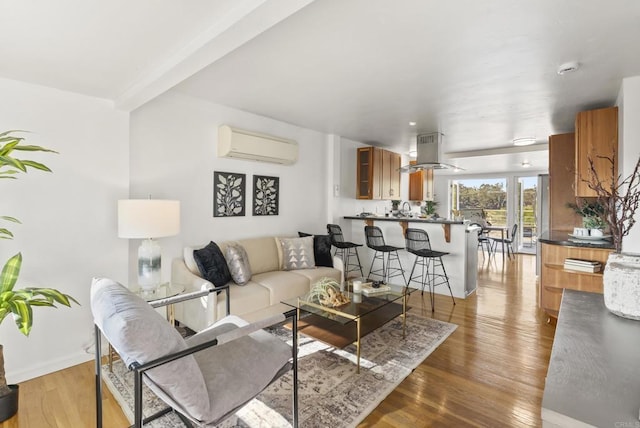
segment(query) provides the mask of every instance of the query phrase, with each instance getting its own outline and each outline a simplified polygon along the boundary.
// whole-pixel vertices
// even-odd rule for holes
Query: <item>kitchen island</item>
[[[374,251],[367,248],[364,230],[364,225],[374,225],[380,227],[383,233],[387,244],[405,248],[404,231],[408,228],[414,228],[423,229],[428,233],[432,249],[450,253],[442,257],[454,297],[463,299],[477,289],[477,240],[478,236],[476,228],[468,228],[466,222],[442,219],[427,219],[411,217],[353,216],[345,216],[344,220],[351,220],[350,240],[364,245],[359,249],[363,270],[366,275],[369,270]],[[398,251],[407,281],[416,256],[405,251]],[[439,286],[435,288],[435,293],[448,295],[448,289],[444,286]],[[414,281],[409,285],[414,288],[419,288],[418,282]],[[350,229],[346,228],[345,233]]]

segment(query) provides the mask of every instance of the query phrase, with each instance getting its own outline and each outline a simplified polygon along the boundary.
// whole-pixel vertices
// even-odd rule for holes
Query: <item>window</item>
[[[484,210],[485,220],[496,226],[507,226],[507,178],[484,178],[482,179],[469,179],[455,180],[451,181],[451,209],[466,212],[473,212],[473,210]]]

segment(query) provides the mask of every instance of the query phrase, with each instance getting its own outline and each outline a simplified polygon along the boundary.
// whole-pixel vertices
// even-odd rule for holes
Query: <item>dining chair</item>
[[[512,255],[515,256],[515,253],[513,245],[517,237],[517,233],[518,225],[517,223],[513,225],[510,235],[508,230],[506,238],[491,238],[493,242],[492,249],[494,255],[497,248],[497,244],[500,243],[506,245],[507,249],[507,254],[510,259]]]
[[[478,248],[482,249],[483,259],[485,258],[485,247],[488,254],[488,257],[491,258],[492,252],[492,244],[491,239],[487,235],[487,230],[479,223],[470,223],[469,226],[474,226],[478,227]]]

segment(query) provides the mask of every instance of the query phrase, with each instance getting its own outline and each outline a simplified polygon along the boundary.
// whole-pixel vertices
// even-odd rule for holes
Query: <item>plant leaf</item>
[[[0,167],[7,166],[13,167],[18,169],[21,171],[26,172],[26,168],[22,163],[20,160],[13,158],[9,156],[0,156]]]
[[[37,151],[53,153],[58,153],[57,151],[43,147],[34,145],[19,145],[15,147],[14,146],[14,150],[25,151]]]
[[[9,302],[9,306],[14,318],[14,320],[20,332],[21,332],[26,336],[28,336],[31,330],[32,324],[32,310],[30,305],[26,302],[22,300],[13,300]]]
[[[59,303],[64,305],[70,307],[70,300],[78,304],[80,303],[74,299],[74,298],[55,289],[49,288],[29,288],[28,290],[34,294],[32,295],[40,295],[45,297],[50,301],[52,300]]]
[[[23,165],[31,167],[40,170],[48,172],[51,172],[50,168],[49,168],[45,165],[41,163],[29,160],[22,160],[20,161],[24,164]]]
[[[0,274],[0,293],[12,290],[18,278],[20,271],[22,260],[21,253],[18,253],[9,259],[4,266]]]

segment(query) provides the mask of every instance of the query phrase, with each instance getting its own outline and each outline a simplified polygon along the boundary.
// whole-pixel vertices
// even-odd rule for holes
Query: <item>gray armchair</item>
[[[297,402],[297,323],[295,311],[251,324],[235,316],[227,316],[208,328],[185,340],[162,315],[152,308],[201,297],[218,289],[189,293],[148,303],[117,282],[107,279],[94,279],[91,288],[91,307],[94,319],[96,338],[96,385],[97,427],[102,427],[101,332],[118,353],[127,367],[134,372],[135,386],[135,426],[139,427],[173,409],[187,426],[212,426],[224,420],[257,395],[281,375],[293,368],[293,426],[298,425]],[[143,420],[142,409],[142,379],[152,391],[170,407]],[[293,322],[293,347],[289,345],[261,329],[267,326],[283,321],[290,316]]]

